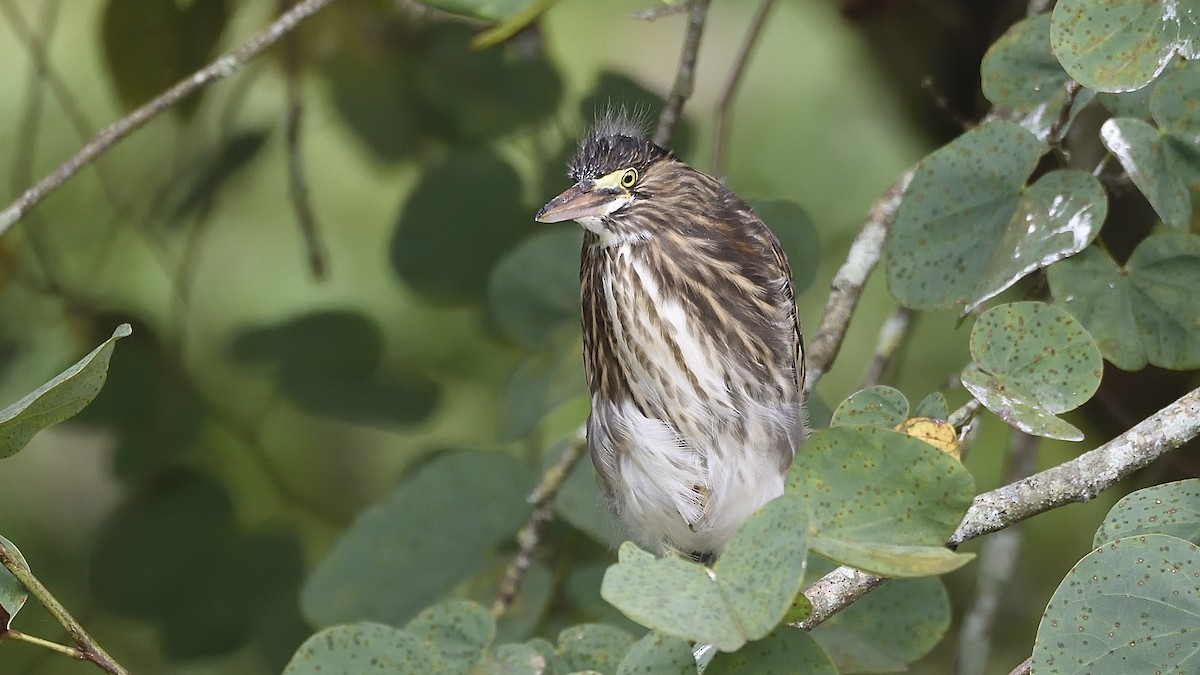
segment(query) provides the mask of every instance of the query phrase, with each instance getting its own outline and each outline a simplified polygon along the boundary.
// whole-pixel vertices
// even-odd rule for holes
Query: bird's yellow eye
[[[630,188],[634,186],[638,179],[638,171],[632,167],[625,170],[620,179],[621,186],[625,188]]]

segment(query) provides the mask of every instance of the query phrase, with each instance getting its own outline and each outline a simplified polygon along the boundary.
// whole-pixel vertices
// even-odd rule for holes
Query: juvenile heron
[[[581,142],[568,170],[575,184],[545,205],[535,217],[543,223],[575,220],[585,228],[580,267],[584,363],[592,403],[586,434],[590,455],[617,516],[639,542],[662,553],[675,552],[711,563],[752,511],[784,493],[784,477],[806,432],[803,387],[803,346],[788,261],[778,241],[748,204],[715,178],[693,168],[649,140],[636,122],[623,113],[606,115]]]

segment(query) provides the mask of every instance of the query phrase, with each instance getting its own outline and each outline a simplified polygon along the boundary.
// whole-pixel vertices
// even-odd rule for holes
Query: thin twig
[[[0,542],[0,565],[4,566],[69,634],[81,653],[83,659],[92,663],[111,675],[128,675],[127,671],[110,656],[104,650],[28,568],[17,557],[1,539]]]
[[[947,544],[956,546],[970,539],[1001,530],[1033,516],[1069,503],[1086,501],[1170,451],[1200,435],[1200,389],[1195,389],[1107,443],[1068,462],[986,493],[978,495]],[[882,578],[846,567],[839,567],[809,586],[804,592],[813,607],[812,615],[795,626],[810,631],[882,583]]]
[[[326,249],[320,235],[309,195],[300,140],[304,108],[303,101],[303,77],[300,33],[294,31],[284,39],[284,55],[287,108],[286,113],[286,149],[289,178],[289,192],[305,247],[310,273],[315,280],[324,279],[327,273]],[[281,0],[281,6],[286,7],[290,0]]]
[[[903,194],[915,173],[914,167],[903,173],[871,208],[851,247],[846,260],[836,274],[831,284],[831,292],[814,338],[805,350],[806,364],[805,390],[810,393],[819,379],[829,369],[839,350],[868,277],[880,260],[887,232],[899,206]]]
[[[710,0],[690,0],[688,23],[681,56],[674,83],[663,110],[660,116],[658,126],[654,136],[654,143],[665,148],[669,143],[685,102],[693,94],[696,62],[701,38],[706,18]]]
[[[71,157],[0,212],[0,236],[2,236],[33,207],[58,188],[82,168],[89,164],[125,137],[176,103],[214,81],[231,76],[293,29],[302,21],[335,0],[303,0],[230,53],[221,56],[208,65],[177,83],[161,94],[120,120],[102,130]]]
[[[78,649],[24,633],[20,631],[9,629],[0,634],[0,640],[10,639],[16,641],[24,642],[30,644],[55,652],[62,654],[76,660],[87,661],[88,659],[86,654]]]
[[[879,384],[893,361],[895,356],[904,344],[910,332],[914,311],[905,307],[897,306],[885,321],[880,331],[876,346],[875,352],[869,364],[859,387],[861,389]]]
[[[586,431],[581,427],[571,439],[559,460],[545,472],[541,480],[527,499],[534,507],[531,517],[518,533],[517,538],[519,549],[506,571],[491,609],[492,618],[498,618],[503,615],[515,600],[533,559],[533,553],[540,542],[543,529],[553,516],[554,501],[559,491],[574,467],[586,450]]]
[[[1015,570],[1021,543],[1021,528],[1012,526],[985,540],[979,554],[980,566],[977,577],[975,602],[965,616],[959,638],[956,668],[957,675],[984,675],[990,650],[995,618]],[[1010,434],[1007,467],[1004,480],[1009,483],[1026,478],[1032,473],[1037,453],[1038,438],[1013,429]]]
[[[714,150],[712,168],[715,175],[724,175],[725,158],[729,134],[729,119],[733,101],[743,78],[750,56],[757,44],[765,26],[767,18],[776,4],[776,0],[763,0],[748,30],[734,62],[728,78],[719,96],[716,108],[714,136]]]

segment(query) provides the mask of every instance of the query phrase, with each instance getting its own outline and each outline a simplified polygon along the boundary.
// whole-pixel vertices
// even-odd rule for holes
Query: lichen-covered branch
[[[235,73],[310,16],[335,0],[302,0],[264,29],[250,38],[240,46],[184,79],[125,117],[100,131],[78,151],[52,172],[26,191],[0,213],[0,236],[2,236],[34,206],[61,186],[77,172],[88,165],[127,136],[170,107],[214,81],[227,77]]]
[[[1167,453],[1200,435],[1200,389],[1195,389],[1111,441],[1073,460],[978,496],[947,543],[954,546],[973,538],[1000,530],[1033,516],[1070,503],[1086,501]],[[882,578],[842,566],[810,585],[804,592],[813,606],[813,615],[796,626],[809,631],[884,582]]]

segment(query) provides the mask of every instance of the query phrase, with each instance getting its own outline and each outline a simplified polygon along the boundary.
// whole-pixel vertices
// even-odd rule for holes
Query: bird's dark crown
[[[569,176],[576,182],[594,179],[620,169],[632,167],[643,171],[652,163],[671,156],[671,152],[655,144],[648,138],[642,121],[622,108],[617,111],[610,110],[604,114],[582,140],[576,153],[569,163]]]

